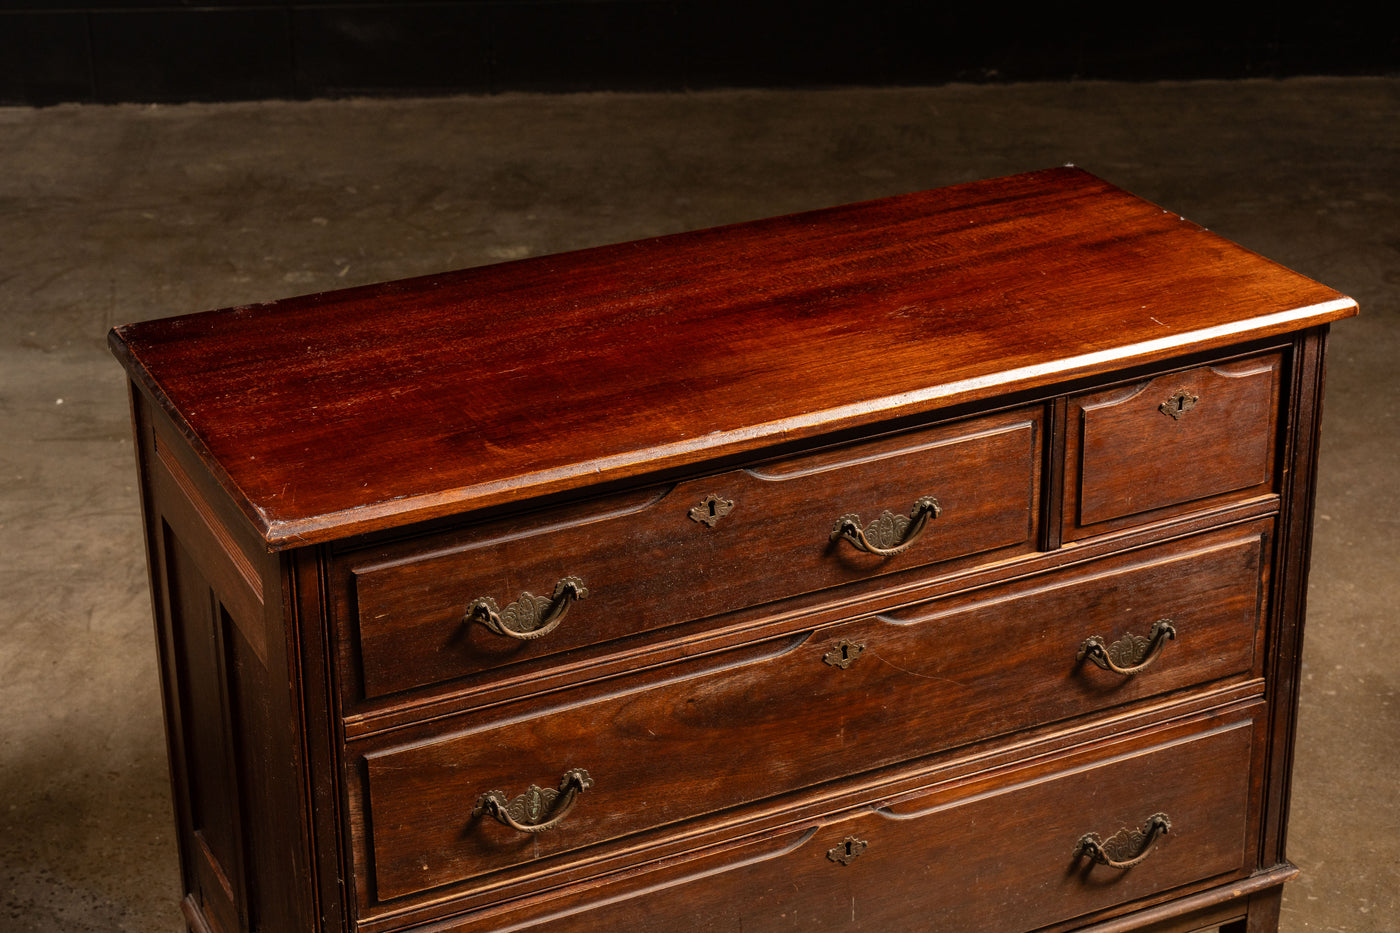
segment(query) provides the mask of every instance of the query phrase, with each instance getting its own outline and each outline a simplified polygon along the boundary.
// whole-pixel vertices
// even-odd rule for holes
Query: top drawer
[[[1200,507],[1206,500],[1241,499],[1273,492],[1283,356],[1275,353],[1167,374],[1147,381],[1069,399],[1066,445],[1066,481],[1063,518],[1065,540],[1074,540]]]
[[[1035,407],[832,448],[618,498],[587,503],[560,512],[509,519],[455,533],[349,553],[339,560],[338,614],[344,619],[342,651],[348,661],[358,648],[363,697],[374,698],[728,611],[911,568],[996,552],[1023,553],[1033,548],[1039,485],[1041,410]],[[867,553],[834,533],[847,515],[870,545],[896,553]],[[932,499],[922,513],[932,517],[910,521],[919,501]]]

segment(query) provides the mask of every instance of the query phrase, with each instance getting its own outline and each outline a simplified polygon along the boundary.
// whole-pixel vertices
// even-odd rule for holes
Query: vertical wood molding
[[[1325,371],[1324,355],[1327,330],[1325,326],[1299,334],[1290,377],[1293,381],[1282,493],[1287,521],[1279,528],[1276,553],[1284,558],[1276,569],[1271,631],[1275,643],[1269,647],[1271,666],[1266,681],[1272,694],[1269,751],[1266,767],[1264,836],[1261,842],[1261,867],[1286,862],[1286,831],[1300,683],[1301,655],[1306,608],[1306,591],[1315,501],[1314,496]]]

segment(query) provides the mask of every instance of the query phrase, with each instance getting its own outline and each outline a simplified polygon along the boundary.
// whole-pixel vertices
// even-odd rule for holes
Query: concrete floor
[[[1285,931],[1395,931],[1399,904],[1400,626],[1400,521],[1394,508],[1400,446],[1400,79],[1295,79],[1282,82],[962,86],[928,89],[466,98],[431,100],[0,109],[0,649],[0,930],[177,932],[178,880],[123,376],[104,346],[110,325],[728,222],[1072,162],[1358,298],[1364,314],[1334,330],[1290,849],[1304,873],[1285,898]]]

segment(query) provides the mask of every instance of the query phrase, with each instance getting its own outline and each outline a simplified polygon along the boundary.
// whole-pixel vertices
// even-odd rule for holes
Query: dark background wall
[[[1306,74],[1356,75],[1400,72],[1400,46],[1392,4],[1383,2],[1365,17],[1337,4],[1290,11],[1280,3],[1262,11],[1223,0],[1214,6],[1044,4],[1025,12],[1005,3],[865,2],[744,2],[740,0],[294,0],[0,0],[0,103],[226,100],[527,90],[673,90],[717,87],[936,84],[958,81],[1279,77]]]

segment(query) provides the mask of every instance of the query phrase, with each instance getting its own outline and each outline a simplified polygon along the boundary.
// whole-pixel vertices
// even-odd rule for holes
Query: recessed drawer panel
[[[561,694],[551,708],[501,708],[490,721],[463,719],[454,734],[367,752],[368,840],[380,899],[394,898],[949,748],[1254,670],[1264,525],[1212,534],[1141,554],[1118,555],[1068,572],[770,640],[584,691]],[[560,824],[538,835],[472,809],[491,790],[529,819]]]
[[[562,897],[459,922],[453,933],[507,930],[546,933],[641,933],[713,930],[812,931],[1019,933],[1098,912],[1196,882],[1240,875],[1246,870],[1253,722],[1235,719],[1203,732],[1162,734],[1146,747],[1108,747],[1097,760],[1060,762],[1049,768],[1025,769],[848,814],[832,820],[733,847],[719,847],[696,859],[588,889],[592,904]],[[1114,869],[1095,861],[1084,837],[1092,835],[1121,863],[1145,855],[1132,867]]]
[[[1070,429],[1066,447],[1070,466],[1065,501],[1065,537],[1070,540],[1143,521],[1229,494],[1240,497],[1272,492],[1282,356],[1278,353],[1212,366],[1204,366],[1070,400]]]
[[[1031,550],[1038,497],[1040,409],[993,416],[835,448],[546,514],[504,521],[451,535],[405,542],[345,556],[340,612],[356,621],[364,697],[377,697],[753,605],[906,569],[990,553]],[[832,536],[844,517],[851,516],[845,540]],[[890,555],[859,550],[856,538],[873,550],[894,550]]]

